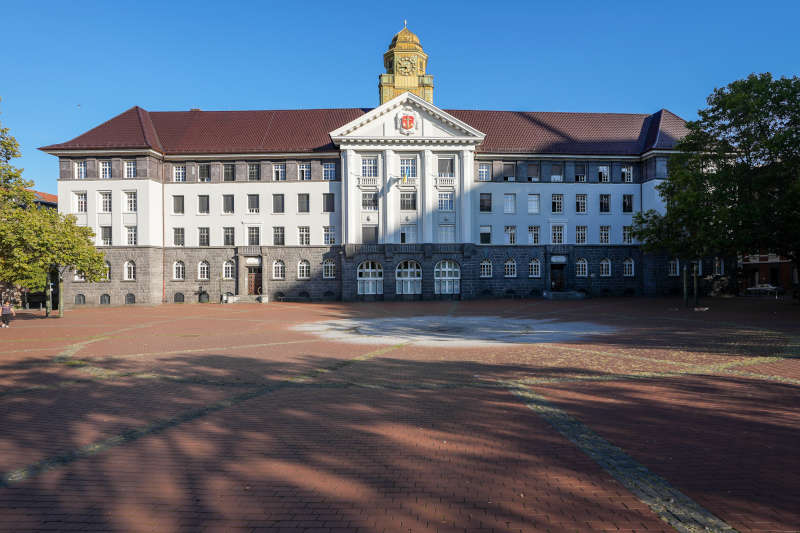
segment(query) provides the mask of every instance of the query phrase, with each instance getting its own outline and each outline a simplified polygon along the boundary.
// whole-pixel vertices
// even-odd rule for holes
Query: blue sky
[[[428,71],[435,76],[434,104],[447,108],[652,113],[663,107],[692,120],[712,89],[756,71],[790,76],[800,74],[800,39],[796,26],[800,16],[800,1],[759,2],[705,1],[660,3],[658,10],[646,2],[392,2],[390,7],[374,0],[369,2],[48,2],[6,2],[0,22],[6,52],[0,64],[0,120],[20,142],[23,157],[14,161],[40,190],[56,193],[57,160],[35,148],[72,138],[136,104],[149,110],[374,107],[377,103],[377,76],[383,70],[382,55],[405,18],[430,56]]]

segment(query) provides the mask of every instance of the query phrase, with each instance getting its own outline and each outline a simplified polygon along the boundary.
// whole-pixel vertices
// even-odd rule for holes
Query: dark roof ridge
[[[164,154],[164,151],[159,139],[157,131],[152,123],[148,111],[138,106],[134,106],[137,111],[145,142],[152,148]]]

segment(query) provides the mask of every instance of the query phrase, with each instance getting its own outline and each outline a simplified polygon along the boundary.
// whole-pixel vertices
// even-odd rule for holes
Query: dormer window
[[[174,182],[186,182],[186,165],[176,165],[173,170],[173,178]]]
[[[529,162],[527,168],[527,182],[540,182],[540,168],[538,162]]]
[[[610,180],[610,173],[608,165],[598,165],[598,181],[601,183],[608,183]]]
[[[198,177],[199,175],[198,181],[203,182],[211,182],[210,171],[210,164],[205,163],[199,165],[198,172]]]
[[[563,163],[553,163],[551,166],[551,182],[563,182]]]
[[[306,181],[311,180],[311,163],[298,163],[298,180],[302,181]]]
[[[621,171],[622,181],[625,183],[633,183],[633,169],[632,165],[623,165]]]
[[[575,182],[580,183],[586,183],[586,163],[575,163]]]
[[[87,165],[86,161],[80,161],[76,163],[76,168],[75,173],[76,175],[76,179],[86,179],[87,175]]]
[[[515,163],[503,163],[503,177],[504,181],[509,182],[515,181],[516,167]]]
[[[125,178],[137,178],[137,161],[133,160],[125,161]]]

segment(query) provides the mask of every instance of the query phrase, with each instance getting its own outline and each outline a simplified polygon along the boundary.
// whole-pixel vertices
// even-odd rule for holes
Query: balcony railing
[[[358,176],[358,186],[362,188],[377,188],[378,184],[378,177]]]
[[[436,179],[436,188],[455,188],[455,177],[449,176],[438,176]]]
[[[418,180],[416,176],[412,177],[406,177],[405,179],[401,178],[398,179],[397,183],[400,188],[416,188]]]

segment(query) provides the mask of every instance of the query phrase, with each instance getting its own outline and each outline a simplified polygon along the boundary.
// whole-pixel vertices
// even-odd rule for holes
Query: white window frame
[[[492,225],[481,225],[479,228],[479,243],[485,245],[491,244]],[[488,242],[484,243],[481,237],[483,235],[489,235],[489,237]],[[488,230],[489,231],[484,231],[484,230]]]
[[[76,179],[86,179],[87,175],[87,161],[80,161],[75,163],[75,173]]]
[[[185,228],[181,227],[173,227],[173,246],[178,246],[182,247],[185,246]],[[181,238],[182,236],[181,243],[175,242],[177,241],[176,236],[177,235],[176,230],[180,230]]]
[[[311,174],[311,163],[305,162],[301,163],[298,163],[298,181],[309,181],[312,179]]]
[[[588,277],[588,260],[584,258],[578,258],[575,263],[575,276],[583,278]]]
[[[134,261],[129,260],[124,263],[124,281],[136,281],[136,265]]]
[[[677,258],[672,258],[668,263],[668,277],[676,277],[680,276],[680,260]]]
[[[564,229],[564,225],[560,224],[555,224],[551,226],[551,244],[564,244],[565,240]],[[556,230],[560,230],[560,234],[559,238],[556,238],[557,234]]]
[[[99,200],[98,205],[100,213],[111,213],[113,208],[113,193],[110,191],[98,191]]]
[[[605,258],[600,261],[600,277],[611,277],[611,269],[612,271],[611,259]]]
[[[357,293],[360,295],[383,295],[383,270],[382,266],[379,262],[367,260],[359,264],[357,268]]]
[[[336,235],[334,226],[323,226],[323,244],[328,245],[336,245]]]
[[[516,260],[512,258],[508,258],[504,263],[504,278],[517,278],[517,269]]]
[[[492,165],[489,163],[479,163],[478,172],[478,177],[477,181],[488,182],[492,181],[491,171]]]
[[[599,225],[599,244],[610,244],[610,239],[611,227],[608,225]]]
[[[395,270],[396,288],[396,294],[418,295],[422,293],[421,287],[422,277],[422,270],[421,265],[416,261],[410,259],[399,262]]]
[[[173,182],[186,182],[187,169],[186,165],[177,165],[173,167]]]
[[[361,207],[362,211],[377,212],[379,209],[380,202],[379,197],[377,192],[362,192],[362,198]],[[375,200],[374,205],[371,201],[366,205],[364,199],[369,198],[373,198],[373,196]]]
[[[336,164],[332,162],[325,162],[322,164],[323,168],[323,180],[327,181],[331,181],[336,179]]]
[[[454,243],[456,238],[456,228],[454,224],[440,224],[438,228],[438,243]]]
[[[621,170],[622,181],[625,183],[633,183],[633,165],[622,165]]]
[[[113,246],[113,226],[100,226],[100,239],[102,246]],[[103,234],[103,230],[108,227],[108,236],[107,240]]]
[[[322,275],[323,279],[335,279],[336,275],[336,262],[332,259],[325,259],[322,264]]]
[[[563,214],[564,210],[564,204],[563,206],[564,196],[562,193],[551,193],[551,214]]]
[[[252,182],[261,181],[261,164],[258,162],[247,162],[247,181]],[[284,171],[283,178],[285,181],[285,164],[283,164]]]
[[[112,164],[110,160],[102,160],[98,163],[100,163],[100,179],[112,179]]]
[[[504,227],[504,245],[517,245],[516,230],[516,225],[508,225]]]
[[[126,213],[136,213],[138,210],[138,195],[137,191],[125,191],[125,196],[126,200],[125,204],[126,208]]]
[[[479,277],[484,279],[493,277],[493,265],[491,260],[487,258],[487,259],[482,260],[479,266]]]
[[[527,214],[540,214],[540,194],[528,194],[527,205]]]
[[[536,258],[532,258],[529,263],[529,278],[541,278],[541,261]]]
[[[576,194],[576,214],[587,214],[587,206],[588,198],[587,194],[582,193],[580,194]]]
[[[536,225],[528,225],[528,245],[540,245],[540,226]]]
[[[575,227],[575,244],[587,244],[587,239],[588,227],[585,225],[579,225]]]
[[[451,212],[454,211],[454,192],[438,192],[438,210],[441,211]]]
[[[633,226],[623,226],[622,231],[622,240],[623,244],[633,244]]]
[[[75,192],[75,199],[76,209],[75,207],[77,213],[88,213],[88,193],[84,191]]]
[[[307,280],[311,278],[311,272],[310,261],[302,259],[298,261],[297,270],[297,280]]]
[[[626,258],[623,262],[623,277],[634,277],[635,273],[635,266],[633,258]]]
[[[185,279],[185,264],[181,261],[175,261],[173,264],[173,280],[180,281]]]
[[[227,260],[223,262],[223,279],[230,280],[234,279],[235,273],[235,263],[231,260]]]
[[[128,179],[136,178],[138,175],[137,164],[137,160],[125,160],[125,178]]]
[[[138,226],[126,226],[126,242],[128,246],[134,246],[138,245]]]
[[[460,294],[460,287],[461,271],[460,266],[456,261],[447,259],[438,262],[434,268],[434,294]]]
[[[310,246],[310,226],[298,226],[298,245],[303,246]]]
[[[504,197],[503,210],[504,214],[516,214],[516,193],[504,193]]]
[[[284,280],[286,276],[285,263],[281,260],[274,260],[272,266],[272,278],[276,280]]]
[[[362,157],[361,162],[361,177],[379,177],[379,172],[378,157]]]
[[[197,275],[197,279],[201,281],[210,281],[210,265],[208,261],[204,260],[198,263]]]
[[[400,158],[400,174],[401,178],[416,178],[417,176],[418,161],[416,156],[409,157],[405,156]]]
[[[207,183],[211,182],[211,163],[199,163],[198,166],[198,182],[203,183]],[[205,170],[207,175],[203,176],[203,170]]]
[[[598,165],[597,170],[598,168],[598,182],[603,183],[610,183],[610,165]]]

